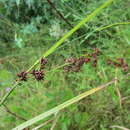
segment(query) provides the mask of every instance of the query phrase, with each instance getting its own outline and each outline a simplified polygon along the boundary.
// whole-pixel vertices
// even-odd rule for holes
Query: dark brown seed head
[[[27,72],[23,71],[23,72],[17,74],[17,75],[21,81],[27,81]]]
[[[93,62],[92,66],[95,67],[97,66],[97,60],[96,58]]]
[[[40,64],[43,65],[45,65],[47,63],[47,59],[43,58],[41,58]]]
[[[77,66],[82,66],[85,62],[85,58],[81,57],[78,59],[77,58],[76,65]]]
[[[35,78],[35,79],[39,81],[44,79],[44,72],[41,70],[33,70],[31,74],[33,74]]]
[[[91,56],[95,59],[97,59],[97,54],[96,53],[92,53],[92,55]]]

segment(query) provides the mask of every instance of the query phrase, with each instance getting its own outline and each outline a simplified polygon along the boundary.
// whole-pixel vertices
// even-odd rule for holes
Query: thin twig
[[[4,104],[3,105],[6,111],[7,112],[13,116],[21,120],[26,121],[28,121],[26,119],[20,116],[13,112]]]
[[[57,13],[68,25],[72,28],[74,27],[69,23],[69,21],[59,12],[61,11],[58,11],[54,4],[54,2],[53,4],[51,0],[47,0],[47,1],[50,5]]]
[[[19,83],[19,81],[16,81],[12,88],[9,90],[10,91],[6,93],[0,102],[0,107],[3,103],[4,104],[5,101],[13,91],[17,86]]]

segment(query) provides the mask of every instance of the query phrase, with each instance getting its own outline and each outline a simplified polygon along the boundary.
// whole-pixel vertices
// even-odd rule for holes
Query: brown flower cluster
[[[91,55],[93,59],[93,61],[92,66],[95,67],[97,66],[97,57],[100,53],[100,50],[98,48],[94,48],[94,51]]]
[[[92,66],[95,67],[97,66],[97,58],[100,53],[99,49],[98,48],[94,48],[94,50],[92,54],[89,54],[89,57],[85,58],[87,57],[74,58],[72,57],[65,60],[65,64],[66,63],[70,64],[66,66],[64,68],[65,73],[66,72],[79,72],[83,64],[86,63],[86,64],[90,62],[92,59]]]
[[[100,51],[98,48],[94,48],[92,53],[90,55],[89,53],[87,57],[80,56],[82,57],[76,58],[71,57],[65,60],[66,65],[67,64],[64,68],[64,71],[67,72],[78,72],[80,71],[82,66],[84,65],[82,64],[86,64],[90,62],[91,61],[93,67],[97,67],[98,57],[101,52]],[[47,59],[43,58],[41,58],[40,63],[40,69],[35,70],[35,69],[30,72],[23,71],[17,74],[17,75],[19,78],[19,80],[23,81],[27,81],[27,75],[30,74],[34,76],[34,77],[37,81],[44,80],[45,73],[44,68],[45,70],[45,66],[47,63],[48,62]],[[114,66],[115,67],[121,67],[124,72],[128,72],[128,65],[123,58],[119,58],[114,61],[110,59],[107,60],[107,64],[110,65]]]
[[[85,57],[75,58],[72,57],[65,60],[65,63],[67,63],[70,65],[66,65],[64,68],[64,71],[67,72],[79,72],[81,68],[84,63],[87,63],[91,61],[93,67],[96,67],[97,66],[98,58],[99,54],[101,53],[99,49],[98,48],[94,48],[92,53],[87,55],[89,56],[86,58]],[[115,67],[121,67],[123,71],[124,72],[128,72],[128,65],[123,58],[118,58],[114,61],[110,59],[107,60],[107,64],[110,65],[114,66]]]
[[[47,63],[47,59],[43,58],[41,58],[40,63],[40,69],[39,70],[35,70],[35,69],[31,71],[33,72],[27,72],[23,71],[23,72],[17,74],[17,75],[19,78],[19,80],[23,81],[27,81],[28,76],[27,78],[28,73],[29,74],[32,74],[37,81],[44,80],[44,74],[45,76],[44,71],[45,66]]]
[[[107,60],[107,64],[110,65],[112,65],[116,67],[121,67],[123,71],[124,72],[128,72],[128,65],[124,60],[123,58],[119,58],[117,59],[115,60],[117,61],[114,61],[110,59]]]
[[[24,71],[17,74],[17,75],[19,78],[20,79],[18,80],[27,81],[27,72]]]

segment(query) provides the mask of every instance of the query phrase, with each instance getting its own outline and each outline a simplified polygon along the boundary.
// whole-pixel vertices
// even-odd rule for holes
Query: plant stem
[[[7,112],[11,114],[13,116],[21,120],[26,121],[28,121],[26,119],[20,116],[13,112],[4,104],[2,105],[5,107],[6,111]]]
[[[11,88],[9,92],[7,92],[0,102],[0,107],[3,103],[4,105],[4,103],[9,96],[17,86],[19,83],[19,81],[15,82],[15,83],[12,88]]]
[[[50,5],[57,13],[68,25],[72,28],[74,27],[69,23],[69,21],[59,12],[61,11],[58,11],[54,4],[50,1],[52,0],[47,0],[47,1]]]
[[[112,24],[102,27],[97,28],[96,31],[101,31],[105,29],[107,29],[114,26],[121,25],[125,25],[130,24],[130,22],[119,22],[121,23],[116,23]]]

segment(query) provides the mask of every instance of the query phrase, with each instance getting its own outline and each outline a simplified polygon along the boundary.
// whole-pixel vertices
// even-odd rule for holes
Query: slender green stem
[[[80,43],[81,44],[86,40],[92,35],[94,35],[92,34],[98,31],[101,31],[112,27],[115,26],[122,25],[126,25],[130,24],[130,22],[119,22],[121,23],[116,23],[105,26],[97,28],[86,36]],[[81,37],[84,36],[83,34]]]
[[[16,114],[16,113],[11,111],[4,103],[3,105],[6,111],[7,112],[16,118],[21,119],[19,120],[28,121],[23,117],[21,116]]]
[[[102,30],[110,28],[114,26],[121,25],[125,25],[130,24],[130,22],[119,22],[121,23],[116,23],[112,24],[102,27],[97,28],[96,31],[102,31]]]
[[[64,64],[59,66],[54,68],[55,69],[53,69],[49,71],[46,72],[51,72],[61,68],[68,65],[73,64],[71,63],[66,63]]]
[[[12,93],[19,83],[19,81],[15,82],[15,83],[12,88],[11,88],[9,92],[7,92],[0,102],[0,107],[2,105],[11,93]]]

